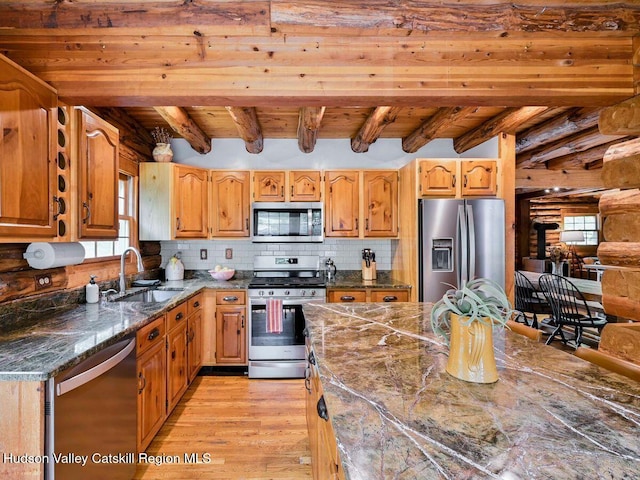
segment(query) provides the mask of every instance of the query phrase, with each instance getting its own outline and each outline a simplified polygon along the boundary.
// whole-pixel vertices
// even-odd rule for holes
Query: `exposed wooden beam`
[[[325,111],[325,106],[321,107],[304,107],[300,108],[299,113],[298,126],[297,130],[298,144],[300,150],[305,153],[309,153],[314,150],[318,134]]]
[[[599,108],[586,107],[584,108],[575,108],[568,111],[547,121],[540,123],[518,135],[516,143],[516,153],[520,154],[543,144],[558,140],[580,131],[594,126],[598,124]]]
[[[601,189],[605,187],[602,179],[600,170],[586,170],[582,169],[574,170],[562,170],[532,169],[516,168],[516,188],[531,188],[542,189],[554,187],[567,188],[584,188]]]
[[[414,2],[390,2],[386,0],[343,0],[339,2],[328,2],[321,0],[313,0],[302,2],[272,0],[271,5],[272,24],[278,29],[286,33],[303,29],[325,32],[329,29],[342,31],[369,29],[387,30],[398,35],[406,35],[410,32],[427,32],[432,35],[443,31],[456,32],[535,32],[638,32],[640,21],[640,10],[635,2],[629,1],[614,4],[570,1],[560,4],[548,4],[535,1],[521,1],[516,5],[507,0],[494,0],[489,3],[468,1]]]
[[[226,108],[234,122],[238,130],[240,136],[245,142],[245,147],[248,153],[259,154],[263,148],[263,139],[262,130],[257,117],[256,109],[253,107],[235,107],[227,106]]]
[[[378,106],[373,110],[359,130],[357,134],[351,140],[351,147],[354,152],[359,153],[367,152],[370,145],[376,141],[386,126],[394,122],[401,109],[400,107],[382,106]]]
[[[454,150],[458,153],[462,153],[494,137],[502,132],[511,134],[515,134],[518,127],[548,109],[548,107],[532,106],[534,107],[509,108],[497,116],[485,122],[478,127],[454,139]]]
[[[604,184],[609,188],[621,188],[625,189],[634,188],[640,188],[640,137],[635,139],[620,143],[609,148],[603,159],[603,164],[602,173]]]
[[[153,107],[163,119],[168,123],[170,127],[190,144],[194,150],[202,154],[205,154],[211,151],[211,139],[204,133],[200,127],[189,115],[183,108],[174,106],[162,107]]]
[[[420,148],[428,143],[435,138],[443,131],[459,120],[476,111],[477,107],[464,107],[458,106],[456,107],[439,108],[435,114],[402,140],[402,149],[407,153],[414,153]]]
[[[161,28],[163,33],[180,34],[191,34],[196,32],[203,36],[209,34],[214,30],[217,35],[262,34],[270,34],[269,1],[231,1],[227,2],[193,1],[168,2],[164,1],[121,1],[80,3],[64,1],[63,2],[36,1],[26,2],[3,2],[0,6],[0,28],[38,29],[48,31],[60,29],[70,33],[80,30],[91,29],[102,37],[130,33],[135,35],[151,28]]]
[[[619,139],[579,152],[577,152],[555,158],[546,162],[546,168],[550,170],[574,169],[581,168],[591,169],[594,168],[601,168],[603,161],[603,157],[609,148],[620,143]]]
[[[600,115],[598,124],[600,132],[607,135],[640,135],[640,94],[630,99],[608,108],[603,109]]]
[[[529,168],[548,161],[555,158],[573,153],[584,151],[609,142],[622,138],[624,136],[605,136],[600,134],[597,127],[592,127],[576,134],[542,146],[517,156],[516,164],[521,168]]]

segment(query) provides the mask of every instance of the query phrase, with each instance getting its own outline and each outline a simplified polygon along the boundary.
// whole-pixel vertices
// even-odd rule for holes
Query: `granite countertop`
[[[499,376],[498,382],[488,385],[467,383],[445,373],[448,348],[432,332],[429,320],[431,304],[402,303],[398,304],[308,304],[303,307],[329,413],[347,478],[351,480],[461,478],[469,479],[484,478],[517,479],[544,478],[580,479],[595,478],[636,478],[640,467],[640,384],[591,364],[566,352],[534,342],[508,331],[495,332],[494,339]]]
[[[382,289],[395,288],[411,288],[411,285],[400,282],[392,278],[390,271],[378,271],[376,280],[363,280],[361,270],[351,270],[349,271],[338,271],[334,279],[326,283],[326,288],[378,288]]]
[[[94,304],[54,305],[38,311],[45,312],[33,319],[18,322],[0,331],[0,381],[43,381],[78,363],[103,348],[134,332],[161,314],[181,303],[204,288],[225,289],[247,288],[249,279],[241,278],[224,281],[215,281],[209,277],[199,277],[187,280],[165,282],[162,287],[182,289],[177,295],[167,302],[153,303],[131,302],[110,302]],[[31,318],[34,305],[15,307],[15,315]],[[132,293],[149,288],[133,288],[126,291]]]

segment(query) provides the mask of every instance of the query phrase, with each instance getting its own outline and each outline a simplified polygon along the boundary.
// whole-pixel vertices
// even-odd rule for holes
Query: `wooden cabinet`
[[[384,171],[363,171],[364,209],[365,207],[364,216],[365,221],[364,232],[364,237],[394,237],[398,235],[398,172],[394,170],[392,171]]]
[[[203,294],[201,293],[189,299],[187,303],[187,349],[188,371],[188,380],[189,384],[194,380],[202,364],[202,359],[203,339],[202,335],[203,325]]]
[[[458,160],[449,160],[437,159],[435,160],[423,160],[419,162],[418,172],[419,174],[419,194],[423,196],[452,197],[456,197],[457,177],[457,172]]]
[[[312,350],[308,349],[307,377],[305,384],[307,389],[306,408],[306,415],[312,461],[312,472],[314,480],[344,480],[345,476],[327,406],[325,401],[317,367],[313,362],[315,362]]]
[[[246,295],[244,291],[229,290],[216,292],[216,363],[221,364],[246,364],[247,359],[246,356],[247,345],[246,330]]]
[[[253,185],[254,193],[253,195],[254,201],[273,202],[285,202],[285,171],[255,171],[253,174]]]
[[[419,179],[419,195],[424,196],[447,197],[492,196],[497,195],[497,162],[493,160],[483,160],[429,159],[419,161],[418,169]]]
[[[0,56],[0,236],[6,238],[11,237],[28,241],[33,238],[50,239],[56,237],[56,227],[54,219],[54,197],[56,193],[56,126],[57,94],[52,88],[6,58]]]
[[[249,237],[249,232],[250,199],[249,172],[243,171],[213,171],[212,176],[212,208],[211,221],[213,237]]]
[[[77,153],[76,158],[78,169],[78,239],[115,239],[118,235],[118,198],[119,160],[119,133],[117,129],[87,109],[80,107],[75,107]]]
[[[360,184],[359,171],[325,171],[325,236],[330,237],[359,237]]]
[[[462,181],[461,192],[462,196],[495,196],[497,193],[497,162],[493,160],[466,160],[461,162],[461,167]]]
[[[316,202],[321,200],[321,175],[319,171],[289,171],[289,187],[288,189],[290,201],[297,202],[305,201]]]
[[[380,288],[348,288],[344,289],[338,288],[327,288],[327,302],[332,303],[370,302],[405,302],[409,301],[410,295],[410,289],[406,288],[390,288],[384,289]]]
[[[144,451],[161,427],[167,415],[166,394],[167,377],[166,360],[165,318],[163,314],[137,332],[137,366],[138,390],[137,409],[138,413],[137,428],[137,446],[138,452]]]
[[[290,201],[295,202],[316,201],[320,201],[321,197],[321,175],[319,171],[300,171],[253,171],[253,197],[254,201],[278,202]]]
[[[140,240],[171,240],[189,238],[207,238],[209,233],[209,190],[208,171],[203,169],[170,163],[145,162],[140,165],[140,190],[139,201],[140,219],[139,224]]]
[[[186,305],[184,303],[168,311],[167,316],[167,399],[168,403],[167,414],[171,412],[186,390],[188,386],[187,343],[187,330]]]

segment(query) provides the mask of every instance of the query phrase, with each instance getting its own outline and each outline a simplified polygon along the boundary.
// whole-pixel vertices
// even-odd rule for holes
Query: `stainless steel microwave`
[[[273,243],[288,242],[323,242],[323,202],[253,202],[251,209],[251,234],[253,242],[269,242]]]

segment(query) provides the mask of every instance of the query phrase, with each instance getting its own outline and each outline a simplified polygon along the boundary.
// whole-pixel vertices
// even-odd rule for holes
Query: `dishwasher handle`
[[[129,341],[129,343],[117,353],[101,363],[93,367],[58,384],[56,393],[59,396],[63,395],[89,382],[110,370],[126,358],[134,349],[136,345],[136,339],[134,338]]]

